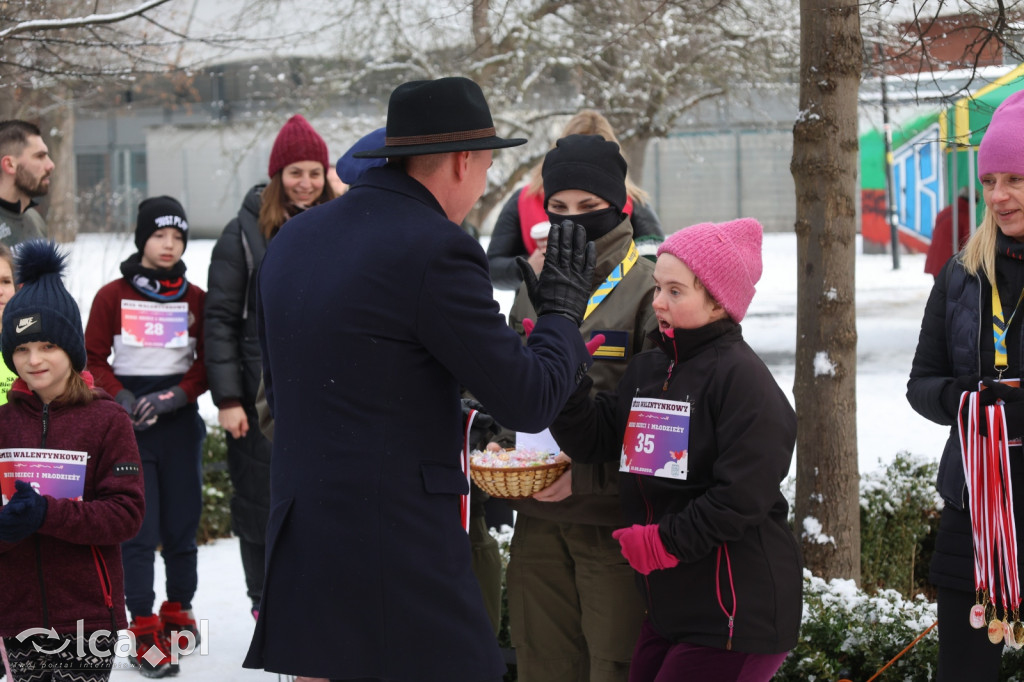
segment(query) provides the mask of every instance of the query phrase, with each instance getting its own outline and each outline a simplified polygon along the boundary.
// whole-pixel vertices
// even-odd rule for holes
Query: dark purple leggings
[[[688,681],[713,682],[768,682],[782,664],[788,652],[776,654],[752,654],[684,643],[674,644],[658,635],[651,626],[649,621],[645,621],[633,653],[628,682],[684,682]]]

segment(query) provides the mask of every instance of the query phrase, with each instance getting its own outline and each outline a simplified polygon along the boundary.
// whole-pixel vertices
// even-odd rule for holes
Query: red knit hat
[[[326,171],[329,162],[327,146],[322,138],[301,114],[296,114],[285,123],[276,137],[269,160],[268,175],[272,177],[286,166],[303,161],[315,161],[320,163]]]
[[[755,293],[755,285],[762,275],[762,227],[758,221],[750,218],[743,218],[718,224],[703,223],[684,228],[671,235],[658,249],[658,254],[667,253],[675,256],[689,267],[715,300],[721,305],[735,322],[741,322]]]

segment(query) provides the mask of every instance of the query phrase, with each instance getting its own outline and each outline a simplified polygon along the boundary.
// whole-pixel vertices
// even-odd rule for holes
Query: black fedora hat
[[[449,77],[433,80],[412,81],[399,85],[390,95],[386,127],[385,146],[376,149],[353,154],[357,158],[401,157],[450,152],[506,148],[524,144],[526,139],[504,139],[497,136],[489,109],[481,89],[474,81],[463,77]]]

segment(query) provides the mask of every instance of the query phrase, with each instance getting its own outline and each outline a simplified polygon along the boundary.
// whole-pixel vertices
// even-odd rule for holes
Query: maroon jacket
[[[9,403],[0,407],[0,448],[42,447],[88,452],[83,501],[47,497],[48,507],[42,526],[32,536],[18,543],[0,542],[0,636],[11,637],[30,627],[54,628],[58,633],[74,633],[80,618],[85,632],[126,627],[120,543],[133,537],[141,526],[144,513],[144,490],[139,453],[130,420],[125,411],[105,393],[86,405],[45,407],[19,378],[9,393]]]

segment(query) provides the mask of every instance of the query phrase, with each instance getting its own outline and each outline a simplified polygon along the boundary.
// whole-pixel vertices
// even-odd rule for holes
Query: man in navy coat
[[[363,154],[390,159],[386,166],[370,169],[342,197],[293,217],[269,246],[260,274],[261,342],[267,397],[275,422],[266,579],[256,631],[244,665],[274,672],[346,680],[481,682],[500,679],[505,669],[472,571],[469,539],[460,524],[459,503],[469,488],[458,459],[462,442],[461,385],[470,390],[499,422],[512,429],[537,432],[552,422],[591,362],[577,328],[587,300],[594,251],[579,227],[555,226],[541,279],[532,283],[539,319],[526,347],[506,324],[495,303],[484,250],[458,226],[484,191],[493,150],[526,142],[498,138],[481,88],[464,77],[404,83],[391,94],[384,147]]]

